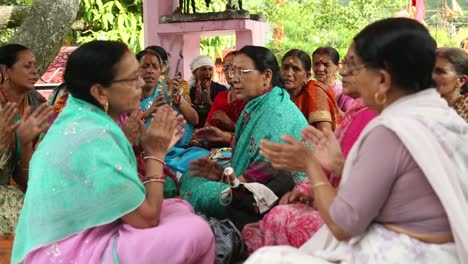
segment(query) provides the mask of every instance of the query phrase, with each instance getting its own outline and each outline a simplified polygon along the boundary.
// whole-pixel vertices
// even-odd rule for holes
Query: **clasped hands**
[[[342,163],[344,159],[339,142],[331,130],[327,129],[321,131],[312,126],[308,126],[302,130],[302,139],[312,146],[313,150],[303,143],[291,136],[287,135],[280,137],[286,143],[278,143],[265,140],[260,140],[260,153],[268,159],[274,168],[284,170],[301,172],[305,172],[309,175],[313,175],[313,172],[319,169],[325,169],[340,177],[342,168],[337,165]]]
[[[143,114],[141,110],[135,110],[123,123],[122,129],[132,145],[141,144],[144,150],[147,155],[152,155],[156,153],[162,154],[164,153],[175,145],[185,133],[184,129],[185,121],[182,115],[179,114],[168,106],[159,108],[159,110],[152,114],[153,119],[148,128],[145,127],[143,120]],[[139,138],[141,142],[137,142]]]

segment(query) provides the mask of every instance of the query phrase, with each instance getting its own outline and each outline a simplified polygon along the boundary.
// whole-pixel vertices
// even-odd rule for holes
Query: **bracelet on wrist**
[[[160,179],[165,180],[166,178],[167,177],[163,174],[154,174],[156,175],[147,176],[143,176],[140,178],[142,182],[152,179]]]
[[[165,181],[164,179],[149,179],[145,181],[143,181],[143,185],[145,185],[149,183],[163,183],[164,185]]]
[[[319,183],[314,183],[316,184],[312,185],[312,189],[314,189],[321,186],[329,185],[332,186],[328,183],[330,182],[317,182]]]
[[[165,161],[155,156],[144,156],[143,159],[144,161],[149,160],[153,160],[157,162],[158,162],[164,166],[162,167],[166,167],[166,163],[164,162]]]

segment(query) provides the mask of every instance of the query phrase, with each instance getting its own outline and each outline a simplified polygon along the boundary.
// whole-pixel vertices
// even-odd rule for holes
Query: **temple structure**
[[[158,45],[162,47],[171,54],[170,61],[170,68],[169,77],[175,76],[176,72],[181,72],[184,79],[188,79],[191,75],[189,64],[196,56],[200,55],[200,38],[204,37],[228,35],[235,35],[236,41],[236,49],[239,49],[246,45],[265,45],[265,35],[269,28],[267,23],[259,21],[257,16],[252,16],[246,11],[230,11],[214,13],[185,15],[173,12],[178,6],[178,0],[166,0],[162,1],[144,0],[144,24],[145,46],[154,45]]]

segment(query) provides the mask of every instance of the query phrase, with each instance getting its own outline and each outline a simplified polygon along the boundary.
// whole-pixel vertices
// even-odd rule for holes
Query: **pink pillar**
[[[239,49],[246,45],[252,45],[265,46],[265,36],[269,26],[266,23],[247,19],[236,19],[209,21],[159,24],[160,17],[164,15],[169,15],[175,10],[178,0],[144,0],[144,22],[145,46],[154,45],[158,45],[164,48],[170,55],[170,68],[169,77],[173,78],[178,71],[182,72],[182,77],[186,80],[190,78],[191,74],[189,63],[197,56],[200,55],[200,37],[205,36],[217,36],[229,34],[235,34],[236,38],[236,48]]]

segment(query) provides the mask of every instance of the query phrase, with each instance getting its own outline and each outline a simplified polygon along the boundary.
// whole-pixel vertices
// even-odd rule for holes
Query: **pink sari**
[[[214,260],[214,238],[210,228],[204,219],[194,214],[191,206],[185,201],[178,199],[168,199],[163,202],[159,225],[153,228],[139,229],[133,227],[118,220],[108,224],[91,228],[51,245],[40,248],[27,255],[24,263],[114,263],[195,263],[212,264]]]
[[[275,207],[259,222],[246,225],[242,232],[245,242],[250,253],[261,247],[276,245],[290,245],[294,247],[300,247],[323,225],[323,221],[320,216],[319,212],[312,207],[301,204],[288,204],[286,205],[279,205]],[[362,99],[357,99],[346,113],[342,121],[335,131],[335,134],[341,145],[344,156],[346,157],[357,138],[368,122],[369,122],[377,115],[364,106]],[[311,195],[310,183],[307,178],[296,185],[294,191],[306,194]],[[329,174],[329,179],[334,187],[338,186],[340,178]]]

